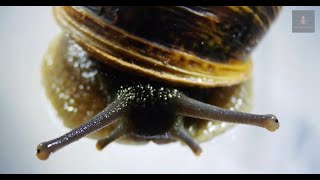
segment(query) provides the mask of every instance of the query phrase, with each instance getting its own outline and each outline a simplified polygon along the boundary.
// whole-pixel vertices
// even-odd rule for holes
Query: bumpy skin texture
[[[72,40],[63,35],[59,35],[51,44],[45,57],[43,65],[43,82],[47,94],[58,114],[66,126],[73,129],[78,127],[85,122],[108,106],[114,99],[118,98],[123,94],[128,95],[124,103],[132,103],[132,110],[129,115],[114,123],[88,136],[97,139],[102,139],[108,136],[113,130],[122,126],[126,126],[129,130],[129,134],[117,141],[124,143],[142,143],[152,140],[158,143],[166,143],[176,141],[165,136],[178,120],[182,120],[186,131],[197,142],[201,142],[206,141],[221,133],[232,126],[230,124],[176,116],[174,113],[174,108],[170,106],[170,99],[179,96],[181,92],[195,99],[224,108],[240,111],[248,111],[251,106],[251,83],[247,82],[236,86],[207,89],[201,89],[178,87],[133,76],[132,74],[125,74],[106,66],[88,55],[83,49]],[[137,97],[132,98],[130,94]]]

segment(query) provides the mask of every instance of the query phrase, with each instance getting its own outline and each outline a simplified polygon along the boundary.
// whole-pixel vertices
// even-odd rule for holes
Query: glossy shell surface
[[[56,19],[65,32],[71,36],[74,40],[94,57],[120,70],[177,85],[207,87],[228,86],[241,83],[250,77],[252,64],[249,55],[264,34],[279,11],[280,7],[250,7],[244,6],[232,7],[92,7],[55,7],[54,12]]]

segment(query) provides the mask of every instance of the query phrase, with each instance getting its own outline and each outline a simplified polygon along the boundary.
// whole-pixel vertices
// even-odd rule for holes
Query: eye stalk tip
[[[100,151],[101,151],[105,148],[104,147],[100,142],[99,144],[99,140],[96,144],[96,149]]]
[[[194,150],[194,154],[197,156],[200,156],[202,152],[202,149],[200,148],[196,148],[198,149]]]
[[[267,119],[264,124],[264,127],[268,130],[272,132],[277,130],[279,128],[280,124],[276,116],[274,115],[266,115],[267,117]]]
[[[43,144],[39,144],[37,148],[36,154],[38,158],[38,159],[42,160],[46,160],[48,159],[50,154],[47,150],[45,146]]]

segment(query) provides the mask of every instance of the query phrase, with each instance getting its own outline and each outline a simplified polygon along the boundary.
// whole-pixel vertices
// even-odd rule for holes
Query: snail
[[[179,141],[188,146],[197,156],[202,152],[199,143],[207,141],[229,129],[235,124],[246,124],[264,128],[272,132],[280,128],[277,116],[270,114],[262,115],[248,113],[251,106],[251,80],[252,62],[249,56],[279,13],[280,7],[265,6],[213,7],[188,7],[178,6],[166,7],[85,6],[81,7],[53,7],[53,15],[63,31],[50,44],[42,65],[43,85],[51,103],[66,126],[73,129],[60,137],[38,144],[36,154],[39,159],[45,160],[53,153],[65,146],[86,136],[97,139],[96,149],[101,150],[113,141],[128,144],[145,144],[151,141],[158,144],[164,144]]]

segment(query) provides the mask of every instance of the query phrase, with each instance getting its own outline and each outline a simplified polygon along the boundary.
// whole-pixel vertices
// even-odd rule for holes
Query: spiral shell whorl
[[[280,9],[276,7],[248,7],[244,6],[236,7],[122,7],[89,7],[58,7],[53,10],[57,20],[64,30],[93,56],[102,61],[121,70],[154,79],[178,85],[208,87],[227,86],[241,83],[250,77],[251,69],[250,53],[267,30]]]
[[[101,8],[88,7],[88,9],[112,25],[122,29],[127,32],[136,36],[141,37],[151,42],[187,52],[211,61],[227,63],[229,59],[245,60],[260,39],[264,34],[279,11],[279,7],[265,6],[255,7],[239,6],[196,7],[180,7],[138,7],[134,8],[130,7],[99,7]]]

